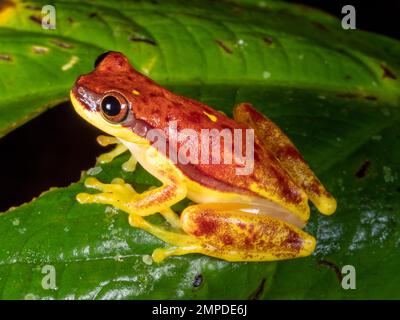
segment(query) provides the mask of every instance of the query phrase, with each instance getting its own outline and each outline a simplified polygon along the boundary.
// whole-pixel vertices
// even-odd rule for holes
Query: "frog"
[[[231,117],[199,101],[173,93],[134,68],[124,53],[110,51],[98,56],[94,70],[87,74],[79,76],[70,92],[72,105],[79,116],[108,135],[99,137],[99,144],[104,145],[116,144],[115,149],[99,157],[100,163],[108,162],[128,150],[131,156],[122,168],[133,173],[138,163],[149,173],[162,183],[139,194],[132,185],[117,177],[109,183],[104,183],[93,177],[85,179],[85,186],[95,192],[82,192],[75,197],[80,204],[101,204],[114,207],[128,214],[128,221],[131,226],[144,230],[164,242],[165,246],[157,248],[151,253],[152,260],[158,263],[169,257],[190,254],[200,254],[231,262],[255,262],[284,260],[310,256],[316,249],[316,238],[303,230],[310,217],[310,201],[322,215],[332,215],[336,210],[337,204],[335,199],[318,179],[289,137],[272,121],[247,102],[236,104]],[[175,122],[180,130],[188,128],[197,133],[204,129],[251,131],[253,135],[253,153],[251,173],[240,175],[236,171],[243,163],[186,162],[172,161],[169,152],[156,147],[148,134],[151,130],[158,129],[165,132],[171,120]],[[187,197],[191,202],[179,215],[171,207]],[[165,219],[163,224],[151,223],[148,216],[159,214]],[[177,147],[176,137],[167,136],[166,143]],[[212,141],[206,147],[216,149]],[[218,151],[229,153],[226,149]],[[243,147],[247,142],[242,139]]]

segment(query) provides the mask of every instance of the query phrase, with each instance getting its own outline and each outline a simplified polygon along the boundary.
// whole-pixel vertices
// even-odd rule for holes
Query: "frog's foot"
[[[106,184],[102,183],[95,178],[91,177],[85,180],[85,186],[88,188],[92,188],[103,192],[95,194],[79,193],[76,197],[77,201],[82,204],[91,203],[95,203],[106,204],[111,205],[129,213],[133,213],[132,207],[132,203],[138,198],[138,194],[130,184],[125,183],[122,179],[118,178],[114,179],[111,184]]]
[[[140,216],[132,213],[129,217],[129,223],[133,226],[144,230],[150,233],[156,237],[169,244],[173,247],[161,248],[155,249],[153,252],[152,257],[155,262],[160,262],[170,256],[175,255],[181,255],[193,253],[198,253],[207,254],[208,252],[204,247],[202,243],[195,238],[189,235],[179,232],[173,232],[166,229],[160,226],[155,225],[150,223]]]
[[[181,226],[184,233],[178,232],[171,232],[159,226],[152,225],[144,219],[136,215],[130,215],[130,221],[131,225],[145,230],[172,246],[165,248],[156,249],[153,253],[154,261],[159,262],[172,255],[182,255],[192,253],[200,253],[229,261],[270,261],[309,256],[315,249],[315,239],[300,229],[284,221],[261,214],[248,213],[249,208],[239,204],[220,204],[203,204],[190,206],[183,211],[180,218]]]
[[[101,146],[107,146],[112,144],[116,145],[114,149],[106,153],[102,154],[97,158],[98,162],[102,164],[111,162],[115,158],[123,153],[128,150],[127,147],[122,144],[118,139],[114,137],[101,135],[102,136],[98,136],[97,141]],[[122,167],[124,171],[131,172],[135,171],[137,163],[136,159],[131,155],[130,159],[123,164]]]
[[[157,206],[158,209],[148,210],[149,206],[145,206],[142,210],[137,204],[140,204],[143,199],[150,198],[158,193],[160,188],[152,187],[146,192],[142,194],[137,193],[131,185],[123,181],[125,180],[118,178],[114,179],[111,184],[105,184],[93,177],[85,179],[85,187],[98,190],[103,192],[97,194],[79,193],[76,197],[79,203],[85,204],[90,203],[98,203],[111,205],[128,213],[137,215],[144,216],[159,212],[174,229],[181,229],[179,217],[167,204]]]
[[[337,206],[336,201],[332,196],[325,188],[314,174],[297,149],[286,134],[268,118],[261,114],[249,103],[243,103],[236,106],[233,113],[235,121],[242,123],[254,129],[256,135],[263,144],[264,148],[271,153],[277,158],[281,165],[292,178],[306,193],[309,198],[322,214],[330,215],[335,212]]]

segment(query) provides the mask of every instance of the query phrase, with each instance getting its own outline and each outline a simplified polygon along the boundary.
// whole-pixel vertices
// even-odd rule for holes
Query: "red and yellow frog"
[[[154,261],[159,262],[169,256],[199,253],[229,261],[269,261],[308,256],[314,251],[316,243],[315,238],[302,230],[310,217],[309,199],[322,214],[331,215],[336,209],[336,202],[313,173],[289,138],[272,122],[247,103],[238,104],[234,109],[232,119],[208,106],[194,100],[174,94],[134,69],[123,54],[116,52],[108,52],[99,57],[94,71],[78,78],[70,94],[74,108],[80,116],[113,137],[101,136],[99,142],[104,145],[116,142],[117,146],[112,152],[101,156],[100,160],[106,162],[129,149],[133,157],[123,166],[127,170],[134,170],[136,162],[162,182],[162,186],[138,194],[131,185],[118,178],[113,180],[111,184],[105,184],[92,177],[85,181],[85,186],[102,191],[96,194],[81,193],[76,196],[79,203],[99,203],[111,205],[129,214],[129,221],[132,226],[143,229],[169,244],[166,248],[155,249],[152,256]],[[252,171],[245,175],[238,175],[236,169],[243,163],[213,163],[172,161],[168,152],[161,152],[147,134],[154,129],[164,130],[172,120],[177,124],[178,130],[190,129],[200,133],[202,129],[231,130],[229,131],[254,129]],[[143,218],[156,213],[161,213],[171,227],[166,227],[152,224]],[[179,216],[170,207],[186,197],[196,203],[187,207]],[[166,142],[179,148],[181,141],[173,141],[174,137],[168,136]],[[235,157],[232,151],[222,148],[223,152],[232,152],[221,156]],[[246,143],[242,138],[243,149]],[[216,146],[209,144],[211,150]]]

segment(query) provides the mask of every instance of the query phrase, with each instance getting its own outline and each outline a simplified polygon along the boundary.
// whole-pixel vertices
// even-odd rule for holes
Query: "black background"
[[[81,119],[75,113],[69,102],[52,109],[0,139],[0,148],[1,152],[0,163],[1,172],[0,197],[0,212],[27,201],[53,186],[66,186],[79,179],[81,170],[86,169],[94,165],[96,156],[105,150],[96,144],[95,139],[101,132]],[[356,7],[356,23],[357,29],[363,29],[400,39],[400,1],[365,1],[304,0],[295,2],[310,5],[324,10],[338,17],[342,17],[341,8],[348,3]]]
[[[306,4],[324,10],[341,19],[343,15],[341,11],[344,5],[353,5],[356,10],[356,28],[382,34],[395,38],[400,39],[400,0],[360,0],[356,1],[348,0],[350,1],[332,0],[306,0],[296,1],[290,1],[292,2]]]

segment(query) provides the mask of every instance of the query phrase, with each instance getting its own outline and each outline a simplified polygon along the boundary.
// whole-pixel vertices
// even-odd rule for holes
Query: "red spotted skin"
[[[278,220],[274,219],[267,219],[262,215],[254,215],[242,213],[238,210],[227,210],[211,208],[193,207],[188,207],[183,214],[183,228],[185,232],[192,235],[217,249],[220,255],[227,254],[232,251],[240,254],[243,260],[257,259],[261,252],[267,252],[273,255],[279,259],[289,259],[298,256],[304,244],[304,234],[298,230],[294,229],[287,224],[282,223]]]
[[[94,71],[79,78],[76,83],[73,92],[86,108],[97,112],[79,92],[89,95],[98,102],[105,93],[111,91],[116,91],[123,95],[130,103],[130,115],[122,125],[131,128],[135,133],[144,136],[148,129],[157,128],[164,130],[172,121],[177,121],[177,130],[192,129],[200,133],[200,129],[215,129],[220,130],[227,129],[233,133],[234,129],[242,130],[242,150],[246,150],[245,139],[245,129],[250,129],[247,125],[241,124],[208,106],[195,100],[174,94],[137,71],[131,66],[125,56],[119,53],[112,52],[100,63]],[[265,147],[256,136],[254,140],[254,168],[252,173],[248,175],[237,175],[235,161],[231,164],[176,164],[186,177],[208,188],[224,192],[233,192],[262,197],[263,195],[254,191],[251,186],[257,185],[275,198],[294,206],[306,203],[306,197],[302,189],[298,186],[281,166],[277,159]],[[220,148],[221,152],[225,149],[221,138]],[[201,158],[201,152],[199,152],[199,162]],[[178,148],[182,145],[178,141]],[[228,157],[235,157],[231,153]],[[221,154],[221,160],[225,156]],[[136,124],[140,122],[140,127]]]

